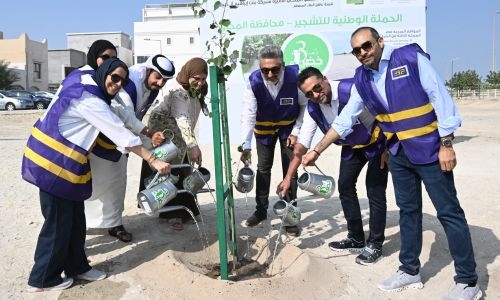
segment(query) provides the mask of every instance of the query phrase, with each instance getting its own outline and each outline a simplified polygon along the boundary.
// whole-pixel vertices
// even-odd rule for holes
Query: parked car
[[[55,95],[56,94],[46,91],[37,91],[33,92],[34,95],[39,96],[40,96],[48,98],[52,100],[52,99]]]
[[[34,103],[34,108],[37,109],[46,109],[49,105],[51,101],[51,98],[43,97],[45,96],[40,96],[36,95],[32,92],[21,90],[13,90],[9,92],[19,99],[32,100]]]
[[[10,111],[12,111],[18,109],[30,109],[34,108],[34,104],[33,100],[29,99],[19,99],[10,94],[8,91],[0,91],[0,109],[4,109]]]

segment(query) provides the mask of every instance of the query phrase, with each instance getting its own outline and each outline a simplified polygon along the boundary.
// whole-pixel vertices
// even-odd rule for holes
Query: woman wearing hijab
[[[89,157],[94,176],[92,196],[85,203],[85,212],[87,228],[108,228],[108,234],[123,242],[132,242],[132,234],[125,229],[122,218],[126,191],[128,155],[117,150],[108,151],[108,149],[117,147],[102,133],[98,136],[96,145]],[[137,87],[142,87],[143,83],[129,80],[127,84],[114,99],[111,104],[112,111],[122,120],[126,127],[138,136],[145,135],[153,140],[142,139],[149,147],[152,143],[156,145],[163,141],[163,133],[150,131],[135,114],[135,103],[144,103],[143,99],[139,100],[143,95],[148,96],[141,89],[140,93],[136,92]],[[116,57],[116,49],[112,43],[106,40],[97,40],[91,46],[87,54],[87,65],[78,70],[92,74],[97,67],[107,59]],[[132,67],[130,71],[130,79],[132,78]]]
[[[201,58],[191,58],[183,67],[174,80],[168,81],[163,89],[165,95],[160,103],[156,105],[151,114],[149,120],[148,127],[155,131],[169,129],[173,134],[173,143],[178,147],[181,152],[181,158],[170,163],[177,164],[185,162],[195,163],[200,167],[202,163],[202,155],[197,142],[194,131],[201,110],[208,116],[208,111],[204,99],[208,91],[208,86],[206,81],[208,73],[208,67],[206,62]],[[191,219],[191,215],[184,210],[178,210],[174,211],[161,213],[159,217],[170,219],[172,227],[177,230],[182,230],[185,222]],[[191,194],[185,193],[176,195],[178,196],[168,203],[165,207],[177,205],[181,205],[185,206],[192,211],[194,215],[198,215],[199,211],[194,198]],[[141,170],[140,191],[145,188],[143,183],[144,179],[152,174],[151,169],[144,163]],[[178,174],[182,175],[177,184],[177,188],[182,188],[182,176],[186,174]]]
[[[88,155],[100,131],[107,135],[114,143],[140,156],[161,173],[169,173],[170,165],[154,158],[147,149],[143,147],[140,139],[127,129],[117,116],[111,111],[109,106],[112,98],[128,80],[128,67],[119,59],[108,59],[96,70],[95,75],[72,73],[64,80],[62,88],[50,107],[40,119],[35,123],[25,149],[22,162],[22,178],[39,188],[41,210],[44,220],[38,239],[34,257],[35,262],[29,277],[27,292],[36,292],[66,289],[72,285],[74,277],[88,281],[101,280],[107,276],[105,272],[94,269],[89,265],[84,247],[86,228],[83,202],[92,195],[92,175]],[[65,278],[60,277],[62,272],[66,274]]]

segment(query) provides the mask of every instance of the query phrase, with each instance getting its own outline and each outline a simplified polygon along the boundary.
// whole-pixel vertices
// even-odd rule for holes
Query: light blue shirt
[[[438,126],[438,130],[441,137],[446,136],[454,132],[461,124],[461,118],[453,100],[450,95],[443,82],[433,67],[429,59],[418,52],[417,57],[419,76],[422,87],[428,96],[437,116]],[[351,89],[351,97],[339,116],[332,122],[332,128],[343,138],[352,132],[352,128],[358,116],[362,113],[365,106],[362,99],[357,90],[354,84]],[[372,72],[374,83],[383,102],[382,104],[387,108],[388,104],[385,88],[385,82],[390,55],[395,48],[385,45],[379,65],[379,70],[374,70],[364,66]]]

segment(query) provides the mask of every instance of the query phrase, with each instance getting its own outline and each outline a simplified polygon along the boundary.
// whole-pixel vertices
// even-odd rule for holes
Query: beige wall
[[[15,71],[21,79],[13,84],[20,86],[24,89],[31,90],[48,90],[48,47],[47,42],[45,39],[41,42],[30,40],[27,34],[23,33],[16,39],[0,39],[0,59],[1,59],[9,63],[9,68]],[[34,67],[35,63],[41,65],[41,78],[36,78],[34,72]]]

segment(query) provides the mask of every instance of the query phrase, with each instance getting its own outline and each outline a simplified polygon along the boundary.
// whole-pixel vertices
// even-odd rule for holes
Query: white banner
[[[224,18],[232,21],[227,29],[236,34],[228,52],[235,50],[240,51],[240,58],[248,63],[239,65],[228,78],[227,93],[231,144],[238,144],[242,142],[240,136],[240,118],[243,93],[250,73],[258,68],[258,53],[263,46],[272,44],[280,46],[284,53],[285,64],[298,64],[301,70],[309,66],[317,67],[330,79],[339,79],[353,76],[355,68],[360,64],[351,53],[350,38],[353,31],[359,27],[368,26],[375,28],[387,43],[396,47],[416,42],[425,50],[426,44],[425,0],[256,0],[238,1],[229,1]],[[208,27],[214,20],[209,13],[201,21],[201,46],[218,33]],[[200,129],[201,143],[211,143],[212,139],[210,120],[200,117]],[[216,20],[220,19],[223,7],[215,11]],[[208,7],[212,8],[216,1],[208,0]],[[203,57],[208,58],[207,49],[202,49]]]

